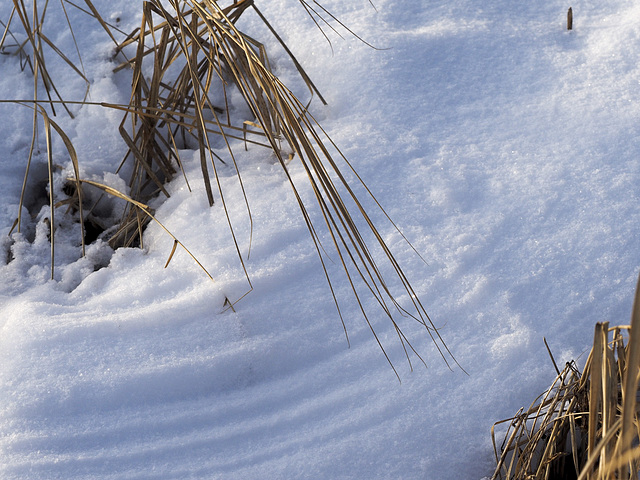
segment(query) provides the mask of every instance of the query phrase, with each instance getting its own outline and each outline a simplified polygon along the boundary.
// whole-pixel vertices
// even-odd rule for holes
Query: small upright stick
[[[572,30],[573,22],[573,18],[572,9],[570,6],[567,13],[567,28],[568,30]]]

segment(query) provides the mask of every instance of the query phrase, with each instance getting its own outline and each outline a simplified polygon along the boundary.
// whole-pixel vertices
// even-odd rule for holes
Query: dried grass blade
[[[341,21],[333,14],[316,0],[313,0],[313,3],[317,6],[332,19],[336,22],[343,28],[360,41],[371,48],[375,50],[384,50],[374,46],[366,41],[358,35]],[[329,24],[324,18],[312,9],[320,18],[322,18],[328,26]],[[305,0],[298,0],[303,3],[311,8]],[[333,27],[329,27],[334,31]]]
[[[55,252],[55,220],[54,215],[55,207],[54,203],[53,172],[52,144],[50,123],[45,111],[42,110],[45,126],[45,131],[47,155],[48,174],[49,186],[50,225],[50,239],[51,261],[50,277],[52,281],[54,278]]]
[[[34,152],[35,146],[37,140],[38,124],[37,119],[38,113],[35,107],[29,106],[33,109],[32,126],[32,133],[28,156],[20,196],[18,208],[17,231],[21,232],[22,217],[22,213],[27,184]]]
[[[623,381],[623,400],[621,420],[621,430],[619,439],[616,450],[617,456],[622,456],[632,449],[632,444],[637,431],[637,416],[636,409],[638,386],[638,375],[640,371],[640,277],[639,277],[634,298],[628,344],[628,353],[626,361],[626,369]],[[622,478],[626,478],[628,474],[628,464],[622,465],[620,474]]]
[[[320,100],[324,105],[328,104],[308,75],[284,41],[264,16],[252,1],[252,7],[263,22],[278,41],[289,56],[294,64],[296,68],[313,94],[314,91]]]
[[[593,470],[594,468],[600,460],[600,454],[603,448],[610,442],[615,439],[621,425],[621,417],[618,417],[616,421],[605,437],[601,438],[598,444],[594,445],[593,450],[589,450],[589,455],[577,480],[587,480],[593,478],[606,478],[608,477],[599,476],[595,477]]]
[[[164,268],[166,269],[168,266],[175,252],[178,245],[178,244],[177,240],[174,240],[173,246],[169,256],[165,264]]]
[[[0,39],[0,51],[2,51],[6,38],[10,31],[9,29],[11,24],[11,22],[16,11],[16,9],[15,4],[12,9],[6,24],[5,27],[2,37]]]
[[[53,91],[70,117],[74,118],[73,114],[57,89],[47,70],[42,48],[42,42],[44,39],[42,36],[42,27],[43,19],[38,20],[37,2],[33,2],[33,27],[30,20],[25,6],[23,0],[13,0],[14,5],[21,21],[29,42],[32,47],[35,64],[34,73],[34,99],[38,99],[37,88],[38,72],[42,77],[42,79],[51,109],[54,116],[56,115],[55,111],[54,102],[51,96],[51,92]],[[43,18],[46,10],[46,2],[42,14]]]
[[[54,129],[62,140],[66,148],[73,166],[74,174],[74,181],[76,188],[76,192],[78,196],[78,205],[79,219],[81,230],[81,240],[82,256],[85,256],[85,231],[83,207],[83,195],[82,186],[80,181],[79,164],[76,151],[70,139],[58,124],[49,118],[47,116],[47,121]],[[46,112],[42,109],[41,115],[46,116]]]
[[[591,357],[590,372],[589,406],[588,445],[589,452],[593,452],[597,441],[597,428],[599,413],[602,403],[602,375],[604,359],[604,350],[606,347],[606,337],[608,329],[608,322],[603,323],[597,323],[595,327],[594,338],[594,344]]]
[[[118,45],[118,42],[113,35],[111,30],[114,29],[120,32],[120,33],[124,33],[112,25],[108,24],[102,17],[91,1],[92,0],[84,0],[85,3],[90,10],[93,17],[98,21],[105,31],[116,45]],[[68,0],[64,0],[77,8],[83,11],[80,7],[72,3]]]

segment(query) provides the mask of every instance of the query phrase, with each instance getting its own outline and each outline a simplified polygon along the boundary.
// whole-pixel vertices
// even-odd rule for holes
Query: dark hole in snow
[[[11,248],[14,243],[13,239],[9,237],[7,237],[6,241],[3,242],[3,247],[5,258],[5,264],[9,264],[10,262],[14,260],[14,256],[12,248]]]
[[[69,182],[66,182],[63,187],[62,189],[63,193],[69,197],[73,197],[75,195],[76,191],[76,187],[73,183]]]
[[[90,217],[88,217],[84,223],[84,239],[86,246],[96,241],[99,237],[105,230],[101,225]]]

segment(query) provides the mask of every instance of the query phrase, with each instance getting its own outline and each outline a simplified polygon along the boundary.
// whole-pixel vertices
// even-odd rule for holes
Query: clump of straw
[[[233,165],[243,195],[250,224],[251,210],[234,150],[249,144],[264,146],[272,152],[289,182],[319,257],[341,320],[345,326],[329,273],[317,221],[323,224],[364,318],[390,364],[390,360],[369,319],[362,296],[370,296],[392,323],[411,366],[410,351],[424,364],[423,359],[403,332],[396,320],[398,315],[420,323],[446,362],[455,361],[431,320],[408,279],[348,181],[346,173],[356,178],[375,205],[380,206],[353,168],[309,112],[308,105],[299,100],[272,71],[263,45],[235,27],[237,20],[248,11],[255,13],[286,50],[313,96],[323,99],[296,59],[252,0],[236,0],[224,6],[216,0],[150,0],[143,2],[141,25],[126,36],[103,20],[90,0],[86,0],[83,12],[94,17],[116,45],[114,58],[122,59],[114,71],[129,70],[132,77],[130,102],[126,105],[87,102],[86,98],[76,103],[90,108],[116,109],[125,113],[119,131],[128,151],[116,173],[128,173],[128,192],[119,192],[110,187],[80,178],[76,152],[64,133],[52,119],[55,104],[62,104],[71,116],[70,103],[60,97],[45,67],[44,43],[73,67],[72,62],[45,36],[35,0],[32,18],[21,0],[14,0],[14,8],[31,43],[34,57],[34,144],[36,140],[36,116],[44,117],[49,152],[52,127],[63,140],[73,164],[75,176],[69,180],[73,197],[62,202],[76,205],[81,225],[85,220],[82,208],[84,187],[97,188],[127,203],[118,226],[105,232],[112,247],[142,245],[144,228],[147,222],[157,220],[147,204],[157,196],[170,196],[165,185],[181,171],[187,183],[179,152],[186,145],[195,145],[200,156],[201,177],[209,205],[219,204],[224,213],[250,290],[252,286],[227,208],[225,192],[217,172],[221,164]],[[301,163],[317,204],[309,210],[286,165],[294,158]],[[317,24],[336,22],[343,27],[336,17],[318,3],[298,0]],[[229,97],[232,88],[241,93],[252,117],[238,121],[230,112]],[[40,100],[38,77],[46,87],[46,101]],[[50,186],[51,220],[57,203]],[[215,104],[209,93],[214,89],[223,93]],[[408,297],[408,305],[402,305],[395,299],[399,294]],[[177,245],[187,248],[170,233],[175,242],[169,262]],[[221,139],[222,148],[214,148],[214,137]],[[399,292],[392,292],[391,284],[399,285]],[[391,272],[391,279],[381,272],[386,269]],[[80,68],[74,70],[85,79]],[[316,219],[311,210],[320,211]],[[52,278],[54,261],[52,240]],[[3,38],[7,37],[8,21]]]
[[[640,447],[638,443],[640,424],[637,408],[638,384],[640,369],[640,280],[635,297],[631,325],[611,328],[607,322],[596,324],[593,347],[581,375],[573,362],[567,364],[550,386],[526,411],[522,409],[515,417],[497,423],[491,430],[498,465],[491,480],[521,480],[576,479],[580,480],[637,479],[640,472]],[[495,437],[495,426],[506,423],[509,427],[499,449]]]

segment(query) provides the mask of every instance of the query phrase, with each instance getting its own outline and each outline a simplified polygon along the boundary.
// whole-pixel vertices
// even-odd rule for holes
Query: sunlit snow
[[[145,249],[110,250],[102,241],[92,244],[81,259],[73,225],[57,243],[55,280],[49,280],[50,245],[42,221],[49,207],[32,193],[23,231],[8,235],[17,213],[31,137],[32,111],[14,103],[0,103],[0,478],[5,479],[452,479],[479,480],[494,473],[490,426],[530,404],[556,376],[542,338],[546,338],[557,362],[584,361],[598,321],[627,325],[639,266],[640,102],[640,5],[629,0],[602,3],[429,1],[392,0],[321,1],[374,50],[337,25],[329,44],[297,1],[255,1],[303,65],[328,103],[312,102],[313,113],[420,255],[424,263],[371,201],[368,208],[461,367],[447,368],[424,330],[409,322],[404,326],[428,364],[409,367],[394,329],[369,298],[365,307],[402,381],[398,382],[335,265],[334,283],[350,338],[348,344],[319,260],[288,182],[266,149],[252,148],[239,156],[254,223],[251,254],[246,264],[254,289],[230,310],[224,307],[225,298],[238,299],[249,290],[219,203],[209,208],[198,178],[198,155],[185,150],[184,159],[193,193],[179,175],[168,187],[172,197],[155,205],[157,216],[189,249],[216,279],[212,283],[182,249],[163,269],[174,241],[155,223],[145,232]],[[113,173],[126,151],[117,129],[123,114],[85,105],[72,120],[60,110],[56,119],[76,146],[83,176],[123,189],[123,179]],[[65,2],[91,86],[90,101],[122,103],[129,100],[127,71],[114,74],[110,54],[113,44],[93,20]],[[249,9],[239,22],[243,30],[265,43],[275,73],[306,101],[308,94],[288,56]],[[34,80],[16,55],[0,55],[0,99],[30,99]],[[241,252],[248,251],[250,228],[234,171],[222,169]],[[97,9],[127,32],[139,25],[141,2],[93,0]],[[71,57],[78,58],[60,3],[51,2],[44,32]],[[85,83],[62,61],[47,66],[57,78],[64,98],[81,100]],[[33,167],[32,192],[47,178],[44,154]],[[7,1],[0,3],[0,20],[7,22],[13,5]],[[567,7],[573,6],[573,31],[566,30]],[[293,177],[305,175],[294,161],[289,168]],[[69,168],[61,148],[61,168]]]

